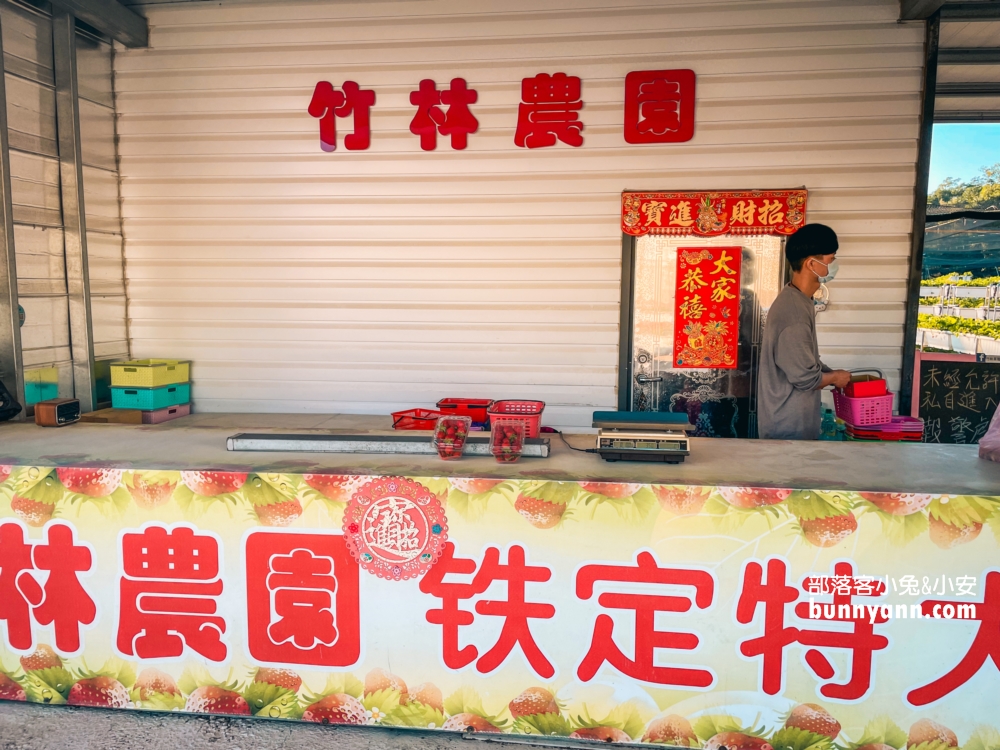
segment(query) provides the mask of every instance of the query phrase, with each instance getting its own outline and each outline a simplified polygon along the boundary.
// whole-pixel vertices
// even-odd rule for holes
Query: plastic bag
[[[22,407],[14,398],[0,381],[0,422],[10,420],[22,411]]]
[[[989,427],[985,435],[979,440],[979,458],[996,462],[1000,462],[1000,408],[998,408],[993,417]]]

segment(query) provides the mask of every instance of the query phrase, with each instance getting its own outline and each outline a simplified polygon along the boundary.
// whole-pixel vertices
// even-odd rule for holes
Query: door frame
[[[619,343],[617,397],[618,411],[631,411],[632,346],[636,244],[638,237],[622,232],[622,239],[620,320],[619,325]]]

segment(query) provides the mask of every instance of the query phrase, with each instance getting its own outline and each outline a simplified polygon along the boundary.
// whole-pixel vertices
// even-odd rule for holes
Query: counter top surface
[[[560,480],[623,481],[640,483],[734,485],[964,494],[1000,494],[1000,464],[978,459],[976,446],[955,445],[711,439],[692,439],[691,456],[680,465],[630,462],[607,463],[595,455],[571,450],[552,433],[549,459],[526,459],[504,466],[487,457],[445,462],[433,456],[272,452],[228,452],[226,438],[241,432],[357,434],[363,432],[377,434],[392,427],[389,417],[352,415],[238,414],[200,413],[158,425],[76,424],[61,428],[42,428],[29,423],[0,422],[0,464],[53,466],[98,464],[140,469],[202,469],[450,476]],[[570,444],[585,449],[594,445],[594,435],[566,435]]]

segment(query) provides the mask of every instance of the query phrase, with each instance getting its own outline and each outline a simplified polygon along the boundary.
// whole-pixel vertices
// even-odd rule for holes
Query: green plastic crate
[[[113,408],[148,410],[160,409],[187,403],[190,401],[190,383],[181,383],[157,388],[129,388],[111,387]]]

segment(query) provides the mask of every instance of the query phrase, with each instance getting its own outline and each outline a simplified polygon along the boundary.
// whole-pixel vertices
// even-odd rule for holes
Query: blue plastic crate
[[[190,383],[185,383],[153,388],[135,388],[111,387],[113,408],[148,410],[160,409],[187,403],[190,401]]]

